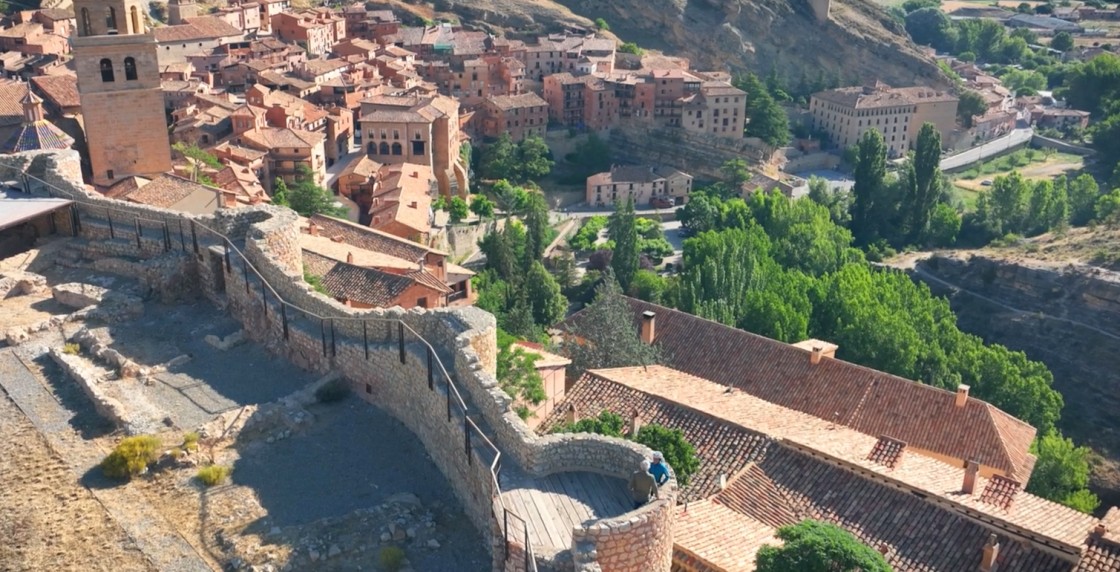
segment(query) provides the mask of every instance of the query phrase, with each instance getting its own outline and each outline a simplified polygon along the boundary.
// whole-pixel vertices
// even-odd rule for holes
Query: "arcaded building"
[[[922,125],[927,122],[933,123],[941,134],[943,141],[948,141],[955,127],[958,98],[952,94],[927,87],[893,88],[882,83],[871,86],[840,88],[817,93],[812,96],[810,106],[814,128],[827,132],[833,144],[846,148],[856,144],[865,132],[871,129],[880,130],[891,157],[901,157],[911,148]]]

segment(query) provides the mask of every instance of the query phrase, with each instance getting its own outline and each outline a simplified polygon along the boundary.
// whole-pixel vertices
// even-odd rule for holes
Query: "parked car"
[[[982,181],[981,181],[980,185],[983,186],[991,186],[994,182],[990,179],[986,179]]]
[[[656,197],[650,200],[650,205],[655,208],[671,208],[674,206],[674,202],[670,199],[660,197]]]

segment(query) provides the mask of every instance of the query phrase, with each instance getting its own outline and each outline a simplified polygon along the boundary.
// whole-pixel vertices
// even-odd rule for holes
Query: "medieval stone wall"
[[[200,292],[241,321],[248,336],[303,368],[319,372],[338,371],[360,397],[390,413],[413,431],[446,477],[474,523],[491,544],[496,570],[504,566],[504,538],[495,512],[499,493],[490,468],[496,453],[470,425],[459,404],[459,391],[472,421],[490,436],[502,456],[537,477],[560,471],[592,471],[624,478],[651,450],[628,441],[586,434],[538,436],[519,418],[495,379],[497,354],[495,318],[478,308],[357,310],[313,291],[303,279],[297,216],[290,210],[264,205],[221,212],[211,217],[200,217],[106,199],[82,187],[76,153],[19,155],[11,163],[53,186],[52,194],[77,200],[81,237],[103,245],[87,254],[150,260],[169,256],[169,250],[192,262]],[[662,499],[622,516],[579,525],[574,531],[575,542],[567,554],[541,556],[551,570],[668,571],[672,544],[671,526],[676,490],[675,480],[664,487]],[[141,219],[160,232],[149,237],[143,228],[138,247],[134,234],[108,237],[108,217]],[[0,166],[0,175],[12,178],[19,172]],[[231,237],[230,244],[207,228]],[[176,236],[182,223],[183,239]]]

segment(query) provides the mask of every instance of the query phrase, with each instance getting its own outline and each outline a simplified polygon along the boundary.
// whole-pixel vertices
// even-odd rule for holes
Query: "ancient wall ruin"
[[[481,435],[487,434],[506,462],[514,462],[534,477],[562,471],[592,471],[623,478],[651,450],[624,440],[591,435],[535,435],[518,416],[496,380],[496,324],[493,315],[475,308],[356,310],[314,291],[303,279],[297,215],[293,211],[265,205],[221,212],[216,216],[200,217],[107,199],[84,189],[76,152],[18,154],[0,166],[0,175],[11,179],[25,171],[46,185],[38,185],[51,194],[76,200],[80,236],[86,256],[119,257],[151,261],[172,258],[189,260],[197,291],[241,321],[249,337],[303,368],[321,372],[336,371],[348,380],[356,394],[390,413],[418,436],[464,506],[468,515],[491,544],[495,570],[507,567],[498,487],[491,469],[496,452]],[[661,499],[622,516],[582,524],[573,531],[573,546],[563,554],[538,555],[540,569],[622,572],[668,570],[672,551],[672,520],[676,489],[675,480],[664,487]]]

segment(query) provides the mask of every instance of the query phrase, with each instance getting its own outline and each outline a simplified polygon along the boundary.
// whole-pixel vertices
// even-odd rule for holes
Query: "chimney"
[[[719,482],[718,480],[719,488],[721,491],[726,489],[727,485],[727,477],[726,473],[721,473],[719,476]]]
[[[260,194],[255,194],[250,197],[250,204],[252,205],[256,205],[260,204],[264,201],[263,200]]]
[[[418,204],[417,201],[411,201],[408,206],[411,208],[415,209],[418,208]]]
[[[996,534],[990,534],[987,543],[983,548],[980,569],[983,572],[991,572],[994,568],[996,562],[998,558],[1000,548]]]
[[[1096,536],[1101,537],[1105,536],[1108,532],[1108,528],[1102,520],[1101,522],[1098,522],[1094,528],[1093,534]]]
[[[236,198],[236,194],[231,192],[221,192],[221,198],[223,203],[223,207],[228,208],[234,208],[238,206],[238,202]]]
[[[640,337],[643,342],[647,344],[652,344],[655,338],[655,313],[651,311],[646,311],[642,313],[642,319],[640,333]]]
[[[641,428],[642,424],[638,410],[634,409],[631,413],[630,423],[629,430],[629,434],[631,438],[635,438]]]
[[[346,261],[349,264],[353,264],[354,260],[354,258],[352,252],[348,252],[347,254]]]
[[[313,221],[309,221],[308,230],[309,235],[314,236],[319,236],[319,228]]]
[[[957,389],[955,402],[955,406],[959,408],[964,407],[966,404],[968,399],[970,386],[964,384],[960,384]]]
[[[973,460],[966,461],[965,472],[962,487],[962,491],[964,494],[971,495],[974,491],[979,470],[979,463]]]
[[[577,420],[577,414],[576,407],[574,403],[570,403],[566,409],[565,416],[565,420],[566,424],[574,424]]]
[[[811,364],[815,365],[819,363],[823,355],[823,348],[819,346],[813,346],[811,350],[811,354],[810,358],[811,360]]]

